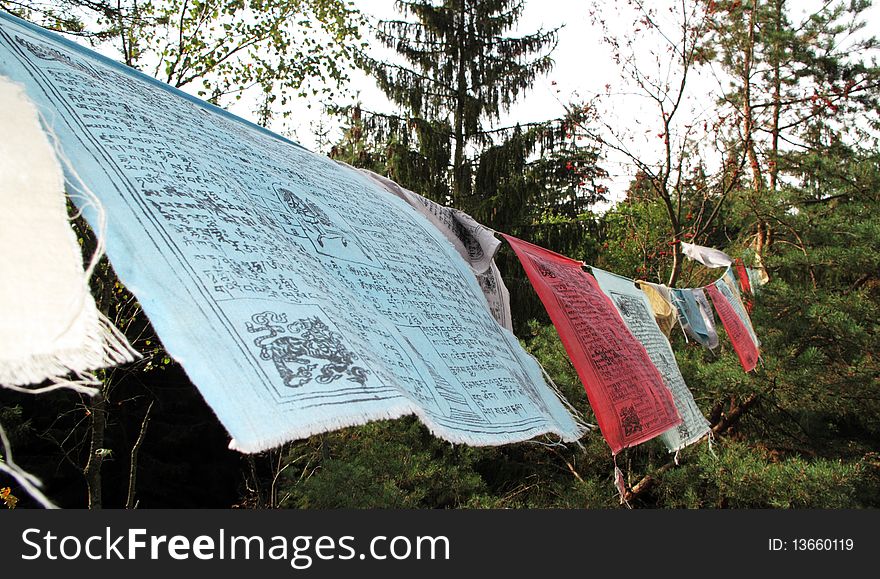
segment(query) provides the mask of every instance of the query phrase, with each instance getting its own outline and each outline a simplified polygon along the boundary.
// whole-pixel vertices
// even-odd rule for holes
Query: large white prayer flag
[[[80,247],[68,220],[62,170],[52,145],[41,127],[36,109],[20,86],[0,75],[0,206],[2,210],[0,239],[0,385],[21,386],[66,380],[69,386],[83,386],[96,381],[84,374],[90,371],[133,360],[136,356],[125,339],[98,310],[90,293]]]

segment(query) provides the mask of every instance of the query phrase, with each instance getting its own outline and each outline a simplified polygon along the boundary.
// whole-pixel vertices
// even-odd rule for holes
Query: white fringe
[[[614,471],[613,472],[614,484],[619,494],[620,504],[625,504],[629,509],[633,508],[631,506],[625,497],[626,490],[625,485],[625,481],[623,473],[618,467],[616,459],[616,453],[613,456]]]
[[[98,381],[86,371],[131,362],[140,357],[121,332],[97,309],[91,296],[88,281],[104,253],[105,246],[106,214],[97,197],[85,184],[63,151],[50,123],[29,102],[23,86],[0,79],[14,90],[3,93],[12,95],[18,89],[21,101],[29,104],[42,124],[42,132],[55,154],[55,159],[45,158],[46,167],[63,162],[68,174],[75,180],[81,207],[92,207],[97,217],[96,237],[97,241],[96,249],[82,275],[81,286],[74,289],[71,304],[67,309],[70,317],[53,335],[46,338],[45,344],[57,344],[78,324],[77,334],[83,334],[79,343],[60,348],[36,348],[34,353],[0,361],[0,383],[15,390],[35,393],[52,391],[64,387],[86,394],[93,395]],[[53,382],[48,387],[21,388],[28,384],[40,384],[47,380]],[[64,182],[59,169],[59,186],[63,187]],[[75,374],[75,378],[64,377]]]
[[[586,422],[582,415],[566,398],[545,369],[535,357],[530,355],[541,370],[551,390],[557,398],[570,413],[579,429],[578,439],[598,427],[596,425]]]
[[[20,468],[14,461],[8,438],[2,424],[0,424],[0,443],[2,443],[3,456],[5,458],[0,458],[0,471],[5,472],[15,479],[24,490],[45,508],[50,509],[58,508],[43,493],[40,489],[42,482],[36,477]]]

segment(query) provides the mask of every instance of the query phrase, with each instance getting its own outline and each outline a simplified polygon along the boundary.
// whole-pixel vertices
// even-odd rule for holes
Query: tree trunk
[[[777,39],[773,49],[773,92],[772,97],[773,103],[772,112],[771,145],[770,155],[772,163],[769,169],[769,191],[775,191],[777,187],[778,173],[779,133],[779,124],[781,112],[781,70],[783,55],[779,45],[778,36],[782,27],[782,12],[785,0],[775,0],[775,31],[777,35]]]
[[[752,136],[754,132],[754,122],[751,104],[751,77],[753,56],[755,40],[755,21],[757,9],[757,0],[753,0],[750,12],[747,43],[744,56],[742,76],[743,85],[742,89],[743,109],[743,133],[744,147],[752,169],[752,180],[753,190],[756,200],[761,191],[763,179]]]
[[[89,408],[92,420],[91,431],[91,437],[88,460],[84,470],[84,475],[87,483],[88,493],[88,509],[102,509],[101,470],[102,463],[105,456],[104,441],[106,422],[107,403],[103,393],[98,393],[91,400]]]
[[[674,288],[681,273],[683,258],[684,257],[681,248],[681,242],[679,238],[680,232],[679,232],[673,245],[673,261],[672,270],[667,285]]]
[[[780,46],[779,35],[782,28],[782,17],[785,0],[775,0],[775,7],[774,24],[777,37],[772,52],[773,79],[771,141],[770,157],[771,161],[768,172],[769,178],[768,186],[771,193],[775,192],[778,188],[780,119],[781,113],[781,70],[784,54]],[[756,265],[760,268],[764,268],[764,251],[771,243],[771,232],[768,224],[759,220],[755,246],[756,258]]]
[[[762,170],[756,152],[753,136],[755,130],[754,125],[753,110],[751,106],[751,76],[755,44],[755,20],[757,15],[758,5],[757,0],[753,0],[750,12],[748,34],[743,67],[743,130],[744,146],[752,171],[752,205],[756,219],[756,234],[754,247],[758,266],[763,268],[763,254],[766,243],[767,225],[764,221],[758,208],[764,186]],[[771,189],[775,187],[777,174],[775,170],[776,154],[778,150],[779,78],[779,63],[777,57],[774,66],[774,80],[776,84],[773,96],[774,100],[773,111],[776,128],[773,135],[773,143],[771,151],[771,164],[769,172],[772,184]],[[778,2],[777,9],[782,9]]]
[[[468,91],[466,73],[466,57],[464,53],[466,29],[465,22],[465,1],[461,0],[458,5],[457,42],[457,59],[456,102],[454,116],[454,137],[455,143],[453,165],[453,206],[460,209],[471,209],[463,207],[464,183],[464,124],[465,107]]]

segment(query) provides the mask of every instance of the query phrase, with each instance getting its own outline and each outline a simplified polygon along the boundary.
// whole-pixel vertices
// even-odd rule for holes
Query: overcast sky
[[[589,96],[603,89],[604,85],[616,78],[617,72],[609,65],[608,52],[601,44],[599,34],[589,23],[586,0],[528,0],[518,30],[513,31],[511,35],[529,34],[541,28],[550,29],[562,26],[559,35],[559,44],[553,55],[556,65],[551,73],[537,80],[532,90],[528,91],[502,122],[525,123],[563,116],[563,104],[569,102],[573,95]],[[354,74],[351,90],[359,96],[367,109],[389,112],[392,108],[371,79],[362,74]],[[365,13],[377,20],[399,18],[399,14],[394,9],[394,0],[355,0],[355,4]],[[299,122],[295,121],[289,126],[303,145],[313,149],[317,146],[312,125],[319,116],[316,112],[302,111]]]
[[[588,101],[598,95],[610,92],[601,109],[601,119],[617,131],[626,132],[629,148],[645,159],[660,159],[663,140],[657,138],[657,105],[637,94],[623,83],[620,66],[614,63],[609,47],[602,41],[602,32],[590,19],[591,0],[527,0],[518,28],[509,32],[513,37],[561,26],[558,46],[552,54],[556,66],[547,75],[537,78],[533,86],[501,120],[499,127],[563,117],[566,103]],[[327,141],[337,142],[342,135],[338,120],[324,115],[321,103],[302,99],[293,99],[290,116],[285,121],[277,121],[270,127],[316,152],[321,150],[317,134],[329,130]],[[694,71],[689,79],[686,102],[676,121],[681,124],[700,125],[705,121],[713,122],[714,96],[725,81],[717,66],[713,69],[702,68]],[[634,35],[632,13],[621,18],[620,12],[627,14],[628,3],[621,0],[598,1],[601,14],[618,37],[636,37],[633,50],[645,68],[653,65],[651,51],[663,46],[660,38],[643,30]],[[370,111],[398,113],[368,76],[353,70],[348,105],[358,100]],[[612,200],[621,198],[635,172],[631,162],[624,156],[610,152],[600,163],[610,174],[608,181]],[[353,0],[356,6],[375,21],[402,17],[394,10],[394,0]],[[651,0],[648,6],[657,9],[657,22],[674,28],[675,23],[666,10],[673,0]],[[808,9],[817,10],[824,0],[798,0],[792,9],[792,18],[799,21]],[[246,99],[229,107],[234,113],[254,121],[253,102]],[[390,50],[375,46],[374,55],[387,61],[397,56]],[[708,151],[702,158],[712,169],[718,155]],[[871,7],[872,22],[876,22],[880,6]],[[661,77],[668,72],[664,63],[657,70]],[[669,62],[661,49],[659,61]]]

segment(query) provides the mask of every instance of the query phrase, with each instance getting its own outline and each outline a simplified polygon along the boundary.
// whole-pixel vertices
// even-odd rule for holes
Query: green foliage
[[[838,460],[815,459],[811,460],[796,456],[781,457],[758,446],[731,440],[715,447],[715,454],[701,449],[694,461],[666,473],[657,496],[657,507],[672,508],[847,508],[854,506],[862,471],[858,464],[846,464]]]
[[[289,452],[291,466],[285,473],[285,491],[290,495],[284,505],[301,508],[447,508],[467,506],[481,497],[485,491],[485,485],[473,466],[481,451],[470,447],[450,445],[434,438],[416,418],[408,418],[390,422],[376,422],[360,427],[323,435],[311,441],[295,445]]]
[[[612,269],[620,275],[659,283],[666,279],[666,270],[672,250],[669,243],[670,237],[667,227],[667,217],[664,210],[659,203],[641,203],[627,200],[605,214],[603,221],[605,236],[596,265],[606,269]]]
[[[582,127],[588,111],[582,107],[572,108],[564,118],[510,127],[493,128],[494,122],[551,62],[549,55],[555,45],[555,31],[541,31],[521,37],[504,36],[515,26],[523,8],[522,1],[476,2],[469,0],[399,2],[398,6],[407,19],[382,23],[378,34],[381,41],[399,53],[406,66],[369,60],[365,64],[387,96],[403,108],[403,115],[384,115],[354,107],[348,110],[349,126],[342,140],[331,149],[330,156],[355,166],[369,168],[430,199],[463,210],[487,226],[586,259],[595,255],[598,224],[589,208],[608,192],[601,182],[607,175],[598,163],[599,149]],[[512,307],[522,314],[514,318],[519,331],[529,319],[545,315],[512,253],[503,249],[497,260],[511,294]]]
[[[119,52],[122,61],[176,87],[185,88],[213,103],[222,105],[251,91],[258,100],[258,116],[264,125],[279,111],[286,114],[285,107],[293,97],[312,97],[333,98],[348,80],[348,67],[363,46],[360,40],[361,15],[348,1],[337,0],[62,0],[58,7],[33,0],[0,2],[1,7],[44,26],[66,33],[86,37],[94,44],[108,43]]]
[[[523,0],[505,0],[490,2],[475,0],[398,0],[395,5],[404,17],[415,17],[414,21],[399,20],[380,22],[378,37],[382,43],[398,52],[412,65],[412,69],[371,60],[367,64],[379,86],[391,100],[418,118],[435,119],[451,116],[456,127],[456,137],[463,136],[466,142],[484,137],[481,133],[486,117],[497,119],[534,81],[537,76],[550,70],[552,63],[549,53],[557,42],[556,30],[541,31],[515,38],[504,37],[518,22],[524,7]]]

